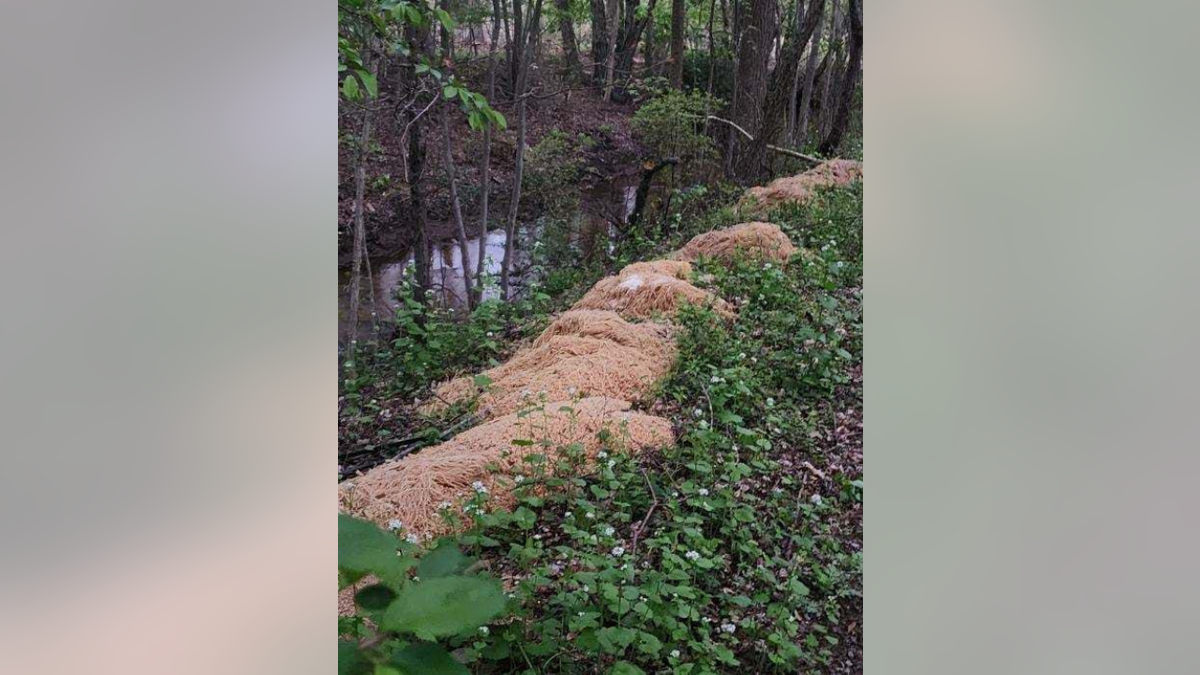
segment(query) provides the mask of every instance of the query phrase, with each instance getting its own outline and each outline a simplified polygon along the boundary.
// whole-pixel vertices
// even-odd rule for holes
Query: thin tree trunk
[[[820,153],[828,156],[836,152],[848,127],[850,112],[861,69],[863,42],[862,11],[861,0],[849,0],[848,16],[849,22],[850,42],[846,73],[841,81],[837,107],[830,130],[818,149]]]
[[[365,167],[368,152],[372,123],[370,108],[364,105],[355,170],[355,198],[353,212],[352,268],[349,291],[350,331],[349,338],[352,344],[357,341],[360,304],[360,281],[365,250],[365,217],[364,213]]]
[[[824,22],[818,22],[811,46],[807,63],[804,84],[798,110],[799,118],[793,130],[793,134],[789,144],[803,148],[808,143],[808,126],[816,71],[818,60],[818,53],[822,37]]]
[[[682,89],[683,85],[684,53],[684,38],[686,18],[686,5],[685,0],[672,0],[671,37],[671,86],[676,89]]]
[[[798,97],[802,69],[796,66],[793,76],[789,93],[786,126],[785,141],[789,143],[794,135],[794,126],[796,119],[796,101]],[[802,21],[802,17],[804,14],[801,10],[802,0],[796,0],[796,4],[794,16],[795,29],[799,31]],[[817,0],[810,0],[810,7],[812,2]]]
[[[490,163],[492,140],[492,127],[490,123],[484,126],[484,142],[481,160],[480,174],[481,208],[476,274],[477,302],[482,302],[484,290],[485,262],[488,231],[490,186]],[[489,101],[495,101],[495,82],[498,63],[496,46],[499,36],[499,23],[493,22],[489,52],[489,60],[487,80],[487,97]],[[493,11],[498,14],[501,10],[500,0],[493,0]]]
[[[443,99],[441,114],[441,124],[443,136],[444,169],[448,180],[453,217],[455,223],[459,249],[462,259],[462,270],[465,293],[464,301],[469,311],[475,309],[474,291],[465,223],[462,212],[452,151],[450,134],[449,117],[450,104]]]
[[[616,57],[616,51],[618,35],[618,17],[621,0],[608,0],[606,7],[606,22],[609,28],[606,55],[604,86],[604,101],[611,100]]]
[[[824,138],[831,119],[832,97],[834,76],[841,46],[840,28],[841,6],[841,0],[833,0],[833,15],[830,23],[829,46],[827,57],[828,65],[825,74],[819,112],[818,137]]]
[[[711,0],[709,10],[709,14],[707,26],[708,53],[709,67],[707,89],[708,96],[711,96],[713,92],[715,69],[715,52],[714,27],[716,0]]]
[[[528,82],[529,61],[534,41],[538,39],[542,0],[536,0],[533,15],[529,22],[528,41],[523,45],[517,45],[521,61],[518,65],[516,87],[518,122],[518,135],[514,168],[514,184],[506,230],[507,234],[501,272],[502,297],[506,300],[511,299],[511,271],[516,247],[517,227],[523,178],[523,172],[527,131],[527,121],[526,117],[527,99],[525,92]]]

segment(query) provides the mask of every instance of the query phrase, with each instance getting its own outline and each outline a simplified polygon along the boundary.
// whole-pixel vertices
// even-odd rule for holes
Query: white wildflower
[[[720,628],[723,632],[731,634],[735,632],[736,628],[734,624],[726,622],[722,624]]]
[[[354,487],[354,483],[350,482],[346,482],[342,485],[347,489],[353,489]]]
[[[389,530],[393,531],[401,529],[403,525],[401,521],[397,519],[392,519],[388,521],[387,526]]]
[[[707,488],[700,488],[697,493],[701,496],[708,496],[709,492]]]
[[[616,546],[611,551],[612,556],[622,556],[625,552],[625,548],[621,546]]]
[[[685,553],[685,558],[693,561],[698,560],[701,556],[697,551],[693,550]]]
[[[596,454],[599,459],[604,459],[608,457],[608,453],[605,451],[602,450]]]
[[[564,514],[564,517],[568,519],[573,518],[573,513],[574,512],[568,511]]]
[[[595,516],[594,512],[590,512],[590,511],[585,514],[586,519],[593,519],[596,517]]]
[[[607,464],[607,468],[611,469],[615,466],[616,462],[615,460],[610,460]]]
[[[448,509],[452,508],[453,504],[449,501],[444,501],[439,504],[439,509]]]
[[[813,494],[810,498],[810,502],[816,505],[820,505],[822,501],[822,498],[820,494]]]
[[[405,538],[408,543],[413,544],[418,544],[420,540],[418,536],[414,533],[410,533]]]
[[[590,587],[586,584],[584,584],[581,589],[584,593],[586,593],[590,592]]]
[[[525,479],[524,475],[518,474],[514,476],[514,482],[518,484],[523,482]]]
[[[487,494],[488,490],[482,481],[474,481],[471,486],[477,493],[482,494]]]
[[[490,338],[493,337],[493,333],[492,331],[488,331],[486,334],[486,336]]]
[[[677,659],[681,657],[681,652],[677,649],[670,651],[670,654],[671,658]]]
[[[742,360],[743,360],[748,357],[747,356],[746,353],[742,352],[741,354],[740,352],[738,358]]]
[[[478,629],[480,634],[485,636],[489,634],[490,630],[488,626],[482,626]]]
[[[703,413],[702,409],[698,408],[697,407],[694,411],[694,416],[696,417],[700,417],[704,414]]]
[[[612,536],[615,532],[615,528],[610,525],[604,527],[602,531],[605,536]]]
[[[775,405],[775,401],[773,397],[768,397],[766,401],[766,405],[769,407],[773,407]]]

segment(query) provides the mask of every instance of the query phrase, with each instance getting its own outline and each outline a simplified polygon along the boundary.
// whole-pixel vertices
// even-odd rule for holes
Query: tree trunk
[[[581,67],[573,20],[570,13],[570,0],[555,0],[555,6],[557,10],[564,55],[564,66],[567,82],[573,82],[581,71]]]
[[[364,107],[360,133],[359,144],[355,167],[355,197],[353,215],[352,267],[349,292],[350,332],[348,337],[352,344],[357,341],[360,306],[360,281],[365,250],[365,218],[364,213],[365,167],[368,152],[372,121],[370,107]]]
[[[525,93],[528,83],[529,60],[534,43],[538,39],[542,0],[536,0],[525,43],[517,45],[518,49],[514,50],[520,54],[517,72],[516,88],[518,123],[518,134],[514,167],[514,184],[506,228],[505,250],[502,263],[501,278],[502,297],[505,301],[511,299],[511,274],[517,235],[517,225],[522,187],[527,131],[527,121],[526,117],[527,99]]]
[[[861,0],[850,0],[849,13],[850,46],[846,73],[841,82],[837,107],[829,133],[818,148],[818,152],[827,156],[837,151],[848,126],[851,108],[861,69],[863,42],[863,33]]]
[[[823,18],[824,0],[813,0],[798,30],[788,41],[771,75],[763,111],[762,123],[754,141],[750,144],[744,161],[745,177],[758,178],[764,174],[767,146],[776,143],[783,131],[788,100],[791,96],[790,82],[794,80],[805,45],[809,42],[818,22]]]
[[[671,57],[670,74],[671,86],[676,89],[682,89],[683,85],[684,53],[684,39],[686,16],[686,5],[685,0],[672,0],[671,35]]]
[[[834,75],[841,45],[841,0],[833,0],[833,15],[830,23],[829,46],[826,57],[826,67],[824,73],[822,96],[820,100],[819,115],[817,134],[819,138],[824,137],[831,118],[832,98]]]
[[[592,43],[591,47],[592,61],[592,82],[597,85],[603,84],[605,80],[605,70],[608,59],[609,49],[609,25],[607,21],[607,8],[604,0],[591,0],[591,35]]]
[[[774,30],[773,24],[776,16],[774,0],[748,0],[749,8],[745,11],[737,62],[738,93],[733,111],[733,121],[757,138],[761,129],[763,117],[762,108],[766,91],[768,53]],[[734,176],[750,176],[757,172],[757,161],[750,149],[749,142],[740,136],[734,136],[731,147]]]
[[[818,53],[822,37],[824,21],[817,24],[809,53],[801,99],[799,105],[797,122],[793,129],[793,135],[790,141],[791,145],[803,148],[808,142],[808,125],[818,57]]]
[[[490,165],[492,133],[491,123],[485,125],[480,171],[481,206],[476,274],[476,303],[482,302],[484,290],[485,260],[488,231],[490,186]],[[497,65],[497,49],[496,44],[499,34],[499,24],[493,22],[489,52],[489,60],[487,80],[487,97],[490,102],[495,100],[495,84]],[[493,12],[500,13],[500,0],[493,0]]]
[[[624,13],[621,21],[614,62],[614,73],[609,82],[608,94],[610,99],[623,101],[627,98],[625,86],[630,78],[638,43],[642,33],[653,15],[657,0],[650,0],[643,18],[637,18],[640,0],[625,0]],[[621,82],[621,87],[614,87],[617,81]]]
[[[443,99],[441,106],[441,123],[443,138],[444,169],[448,181],[453,218],[455,223],[459,249],[462,260],[462,271],[465,293],[464,302],[469,310],[475,309],[474,294],[466,229],[459,196],[450,135],[449,116],[451,104]]]
[[[618,37],[618,19],[620,0],[608,0],[606,7],[606,22],[609,28],[605,62],[604,79],[604,100],[611,100],[613,81],[615,70],[616,49]]]

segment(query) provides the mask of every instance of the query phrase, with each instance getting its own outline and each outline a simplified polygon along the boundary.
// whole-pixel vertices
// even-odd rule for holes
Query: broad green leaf
[[[370,73],[361,70],[358,75],[371,98],[372,97],[378,97],[377,82],[376,77]]]
[[[412,633],[423,639],[433,640],[439,637],[455,635],[483,625],[502,612],[505,606],[505,596],[498,582],[478,577],[455,576],[426,580],[407,586],[399,595],[382,618],[382,626],[389,630]]]
[[[447,31],[451,31],[455,28],[455,23],[452,17],[444,9],[436,8],[434,12],[438,20]]]
[[[631,663],[622,661],[615,664],[612,669],[609,670],[609,675],[645,675],[645,671]]]
[[[463,555],[456,544],[448,539],[442,539],[436,547],[420,559],[417,570],[418,576],[422,579],[434,579],[460,573],[472,564],[472,559]]]
[[[455,97],[459,90],[455,86],[451,85],[447,85],[443,90],[444,97],[447,99],[451,99]]]
[[[360,98],[360,92],[358,82],[354,77],[347,76],[343,81],[342,89],[343,93],[348,99],[357,100]]]
[[[372,665],[362,653],[355,641],[338,640],[338,675],[369,675],[372,670]]]
[[[411,560],[400,558],[397,554],[398,539],[380,529],[372,523],[339,513],[338,518],[338,568],[354,575],[373,573],[386,581],[397,582],[402,581],[404,572],[411,564]]]
[[[487,389],[494,382],[491,378],[484,374],[479,374],[474,377],[474,384],[479,387],[483,389]]]
[[[457,661],[439,645],[425,642],[411,644],[394,654],[390,661],[391,665],[398,667],[400,671],[406,675],[470,675],[470,671],[462,664]]]

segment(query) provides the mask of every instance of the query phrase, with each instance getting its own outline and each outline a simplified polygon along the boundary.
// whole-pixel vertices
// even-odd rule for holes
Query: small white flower
[[[488,626],[481,626],[479,629],[479,633],[485,636],[489,634],[490,630]]]
[[[616,462],[615,460],[610,460],[607,464],[607,468],[611,469],[615,466]]]
[[[742,360],[743,360],[747,357],[746,353],[743,352],[739,354],[738,358]]]
[[[694,409],[694,416],[696,417],[700,417],[703,415],[703,411],[699,408]]]
[[[493,337],[493,332],[489,331],[486,334],[486,336],[490,338]]]
[[[609,525],[603,528],[603,534],[606,536],[612,536],[615,532],[615,528]]]
[[[676,659],[680,658],[681,654],[681,652],[677,649],[670,651],[670,654],[671,658],[675,658]]]
[[[563,515],[568,519],[573,518],[573,513],[574,512],[568,511]]]
[[[354,487],[354,483],[350,482],[346,482],[342,485],[347,489],[353,489]]]
[[[701,496],[708,496],[709,492],[707,488],[700,488],[697,493]]]
[[[736,628],[734,624],[726,622],[722,624],[720,628],[723,632],[731,634],[735,632]]]
[[[777,494],[782,494],[783,490],[780,488],[776,487],[772,490],[774,494],[779,495]]]
[[[688,559],[693,561],[698,560],[701,556],[697,551],[693,550],[686,553],[685,556]]]
[[[408,543],[413,544],[418,544],[420,540],[418,536],[414,533],[410,533],[405,538]]]
[[[577,388],[573,386],[567,389],[567,391],[568,395],[573,396],[577,393]]]
[[[715,375],[711,377],[710,382],[714,384],[719,383],[723,380],[718,376]]]
[[[520,484],[518,483],[522,483],[525,479],[524,475],[518,474],[514,476],[514,482]]]
[[[772,264],[768,262],[764,265],[764,269],[766,270],[770,270],[772,268]]]
[[[608,457],[608,453],[605,451],[601,450],[596,456],[600,459],[604,459]]]
[[[471,486],[477,493],[482,494],[487,494],[488,491],[485,485],[480,481],[474,481]]]
[[[622,556],[625,552],[625,548],[621,546],[616,546],[611,551],[612,556]]]
[[[810,498],[810,502],[816,505],[820,505],[822,501],[822,498],[820,494],[813,494]]]
[[[585,514],[586,519],[593,519],[596,517],[595,516],[594,512],[590,512],[590,511]]]
[[[768,407],[772,407],[775,405],[775,401],[772,397],[768,397],[766,401],[766,403]]]
[[[449,501],[444,501],[439,504],[439,509],[449,509],[453,506],[451,502]]]
[[[392,519],[388,521],[387,526],[389,530],[393,531],[401,529],[403,525],[401,521],[397,519]]]
[[[590,587],[586,584],[582,586],[581,590],[586,593],[590,592]]]
[[[414,582],[418,582],[420,581],[420,577],[414,575],[413,580]]]
[[[751,357],[752,364],[753,363],[757,363],[757,357]]]

